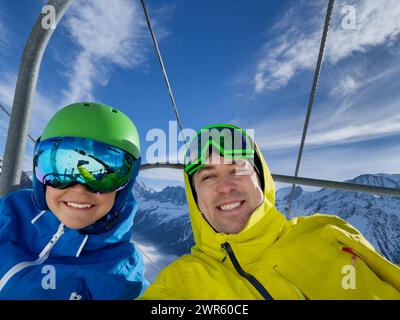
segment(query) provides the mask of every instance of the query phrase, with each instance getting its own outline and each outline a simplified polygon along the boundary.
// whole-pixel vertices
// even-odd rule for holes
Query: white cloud
[[[312,115],[306,141],[306,150],[326,148],[339,145],[343,146],[358,142],[400,134],[399,95],[396,88],[400,83],[397,76],[400,71],[400,65],[391,49],[397,49],[398,45],[390,47],[399,34],[400,26],[395,20],[394,12],[400,13],[400,6],[393,1],[379,2],[367,1],[355,3],[357,24],[353,31],[341,28],[341,9],[346,2],[336,2],[335,16],[329,36],[326,59],[331,63],[325,66],[324,80],[319,89],[321,93]],[[283,20],[276,24],[275,29],[282,30],[292,23],[292,28],[285,31],[278,41],[266,46],[267,58],[260,61],[256,91],[273,90],[285,86],[298,70],[315,68],[315,65],[321,33],[322,18],[319,22],[314,18],[304,21],[304,14],[300,15],[301,6],[289,10]],[[256,139],[262,149],[270,151],[298,151],[305,117],[296,110],[294,114],[290,112],[255,124]],[[339,68],[334,64],[357,52],[362,52],[379,45],[386,45],[383,51],[387,55],[378,60],[367,54],[350,63],[341,63]],[[310,53],[304,49],[307,45],[314,54],[314,58],[310,58]],[[310,31],[312,25],[319,25],[315,32]],[[326,9],[320,6],[321,18]],[[302,28],[300,23],[305,23]]]
[[[352,64],[344,67],[337,71],[333,78],[330,73],[327,69],[326,75],[332,78],[330,81],[325,80],[330,88],[329,96],[336,98],[342,98],[346,96],[352,97],[350,96],[363,88],[366,95],[368,86],[375,87],[379,86],[383,82],[391,78],[394,79],[398,78],[398,74],[400,71],[400,64],[396,63],[397,55],[393,55],[394,59],[391,59],[388,65],[380,67],[378,72],[375,73],[371,71],[371,65],[377,66],[380,62],[369,60],[371,61],[362,61],[356,64]]]
[[[3,74],[2,77],[2,82],[0,82],[0,100],[2,104],[4,104],[11,105],[14,97],[14,93],[16,80],[17,78],[15,74],[11,74],[9,73],[7,74]]]
[[[379,105],[379,111],[378,113],[375,101],[368,105],[358,106],[359,100],[350,102],[345,99],[342,111],[340,106],[335,110],[318,106],[323,110],[313,116],[306,139],[306,147],[339,145],[368,140],[400,133],[400,115],[398,111],[399,107],[397,102],[400,96],[397,96],[393,103]],[[255,138],[261,149],[272,151],[291,149],[299,147],[304,118],[298,117],[293,117],[280,120],[271,121],[271,119],[256,124],[255,129]]]
[[[69,89],[64,92],[64,104],[85,100],[93,100],[93,89],[95,84],[106,85],[108,81],[110,66],[114,65],[126,68],[132,68],[136,67],[145,61],[145,50],[144,37],[147,37],[144,20],[137,3],[129,0],[91,0],[85,1],[81,0],[72,4],[65,18],[65,24],[71,39],[79,48],[79,52],[70,64],[73,70],[67,75],[69,82]]]
[[[400,159],[400,146],[394,144],[387,146],[378,146],[371,148],[356,147],[352,145],[314,150],[306,149],[303,155],[300,168],[299,176],[319,179],[341,181],[354,178],[359,175],[368,173],[372,174],[383,173],[395,174],[400,172],[399,166],[393,159]],[[273,174],[277,174],[294,175],[296,160],[296,155],[284,153],[265,153],[270,168]],[[288,186],[288,184],[280,184],[280,187],[284,186]]]
[[[348,95],[354,92],[360,87],[360,83],[354,78],[354,76],[349,75],[345,75],[339,80],[337,86],[332,89],[331,91],[331,95],[336,96],[343,96]]]
[[[6,33],[5,29],[2,24],[0,20],[0,45],[2,45],[6,40]]]
[[[8,32],[4,24],[3,19],[1,12],[0,13],[0,48],[1,48],[5,47],[3,46],[8,43]]]
[[[11,114],[11,105],[13,100],[14,94],[15,82],[16,78],[15,75],[9,74],[3,74],[2,81],[0,84],[0,104]],[[0,156],[2,156],[4,152],[5,148],[10,118],[3,110],[0,110],[1,115],[0,120],[0,135],[2,138],[0,141]]]
[[[29,132],[35,140],[42,132],[44,126],[55,112],[56,110],[54,101],[46,95],[37,90],[33,100],[33,106],[31,112],[31,116],[29,124]],[[11,113],[17,76],[11,73],[7,73],[3,75],[2,82],[0,82],[0,103]],[[3,114],[0,120],[0,133],[3,138],[0,143],[1,150],[5,150],[6,136],[7,136],[10,118],[1,111]],[[23,166],[23,170],[31,171],[32,163],[33,145],[32,141],[28,139]]]
[[[29,129],[31,134],[34,138],[38,137],[41,133],[43,129],[43,124],[47,122],[56,110],[54,101],[46,94],[36,90],[33,101],[33,106],[31,114],[30,125]],[[9,73],[3,75],[3,80],[0,84],[0,102],[7,107],[9,112],[11,112],[11,107],[13,102],[15,89],[17,78],[15,74]]]
[[[177,183],[183,183],[183,172],[182,170],[174,169],[150,169],[146,170],[140,171],[139,177],[142,179],[147,180],[152,180],[156,181],[160,183],[163,181],[175,181],[175,185]]]
[[[321,1],[322,6],[316,7],[314,2],[312,7],[308,5],[293,7],[288,10],[276,24],[272,30],[275,34],[282,33],[277,37],[265,45],[263,51],[263,58],[258,61],[254,80],[254,88],[256,92],[262,92],[266,90],[275,90],[285,86],[298,71],[306,69],[310,70],[314,69],[317,58],[326,8],[326,3]],[[331,25],[328,36],[325,59],[334,64],[343,59],[348,57],[357,52],[366,52],[370,48],[382,45],[391,46],[397,39],[400,33],[400,25],[397,20],[400,15],[400,7],[397,0],[366,0],[354,2],[356,20],[354,29],[346,29],[342,27],[342,20],[347,18],[346,12],[342,13],[342,9],[347,3],[343,0],[336,2]],[[303,12],[311,12],[312,15],[306,16]]]
[[[365,52],[371,47],[384,44],[390,46],[397,38],[400,34],[400,26],[398,22],[398,18],[400,14],[400,7],[397,0],[363,0],[358,2],[354,6],[355,20],[355,29],[343,29],[342,23],[346,13],[336,10],[339,19],[338,23],[334,24],[330,40],[327,46],[327,52],[329,60],[334,63],[350,55],[355,52]],[[338,9],[342,10],[343,6],[348,4],[344,0],[338,3]]]

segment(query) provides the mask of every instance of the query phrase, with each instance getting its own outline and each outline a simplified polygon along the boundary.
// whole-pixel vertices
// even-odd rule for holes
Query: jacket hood
[[[254,245],[258,245],[265,249],[277,240],[286,225],[286,219],[275,207],[275,186],[269,169],[263,156],[255,142],[255,151],[260,161],[262,168],[260,175],[264,182],[264,199],[261,205],[257,207],[250,217],[245,227],[238,234],[231,234],[217,233],[208,223],[203,217],[194,198],[192,188],[187,173],[184,171],[184,177],[186,194],[195,244],[192,250],[200,250],[219,259],[223,260],[226,254],[220,249],[223,243],[228,242],[234,247],[239,250],[253,247]]]

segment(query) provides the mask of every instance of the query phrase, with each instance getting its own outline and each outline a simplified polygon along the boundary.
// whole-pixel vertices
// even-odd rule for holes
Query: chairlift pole
[[[55,7],[55,24],[53,28],[43,28],[43,22],[46,18],[46,13],[41,13],[36,22],[26,43],[21,62],[15,90],[13,104],[7,137],[3,163],[2,173],[0,177],[0,196],[12,191],[20,184],[23,160],[27,141],[29,122],[32,104],[36,88],[38,76],[43,55],[54,30],[73,0],[49,0],[47,5]]]

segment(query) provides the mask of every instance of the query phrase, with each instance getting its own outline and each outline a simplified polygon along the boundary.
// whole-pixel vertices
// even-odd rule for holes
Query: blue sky
[[[205,125],[222,122],[233,123],[254,131],[256,140],[260,146],[273,173],[293,175],[326,9],[326,1],[225,1],[164,1],[146,0],[147,5],[167,69],[184,127],[196,130]],[[400,147],[400,62],[398,58],[400,51],[400,3],[396,0],[336,0],[322,71],[299,176],[342,181],[366,173],[399,173]],[[141,137],[144,162],[150,161],[145,153],[155,140],[145,141],[152,129],[161,129],[168,134],[169,122],[176,120],[145,22],[139,0],[75,0],[57,28],[48,46],[42,63],[30,126],[30,134],[37,137],[56,110],[69,103],[80,101],[98,101],[115,106],[130,116],[137,126]],[[26,40],[36,19],[46,2],[38,0],[0,0],[0,103],[10,110],[20,60]],[[141,174],[141,178],[157,189],[169,184],[181,184],[182,172],[170,170],[150,170]],[[0,112],[0,149],[3,154],[9,118]],[[24,168],[29,171],[33,146],[28,140]],[[168,151],[160,157],[168,157]]]

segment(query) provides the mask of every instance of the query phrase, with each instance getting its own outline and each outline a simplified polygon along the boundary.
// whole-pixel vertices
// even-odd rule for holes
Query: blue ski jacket
[[[120,211],[120,216],[115,225],[107,231],[97,234],[90,234],[64,226],[52,212],[48,210],[39,211],[35,204],[32,190],[24,189],[9,194],[0,199],[0,299],[133,299],[139,296],[148,285],[143,275],[144,267],[141,255],[130,241],[134,217],[138,204],[131,193]]]

